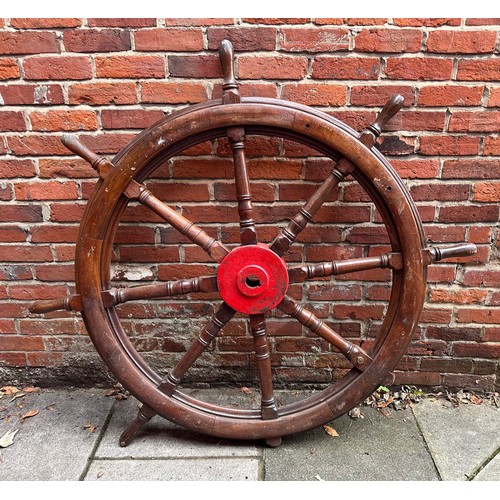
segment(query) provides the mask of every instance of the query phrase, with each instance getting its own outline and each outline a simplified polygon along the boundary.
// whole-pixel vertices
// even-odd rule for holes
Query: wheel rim
[[[358,142],[356,133],[328,116],[301,106],[274,100],[246,99],[242,104],[229,106],[214,102],[171,116],[142,133],[114,159],[115,167],[89,201],[82,223],[76,261],[76,284],[82,298],[84,322],[97,349],[115,376],[140,400],[168,419],[191,429],[218,436],[254,439],[281,436],[314,427],[339,416],[354,406],[372,391],[387,372],[393,370],[409,343],[423,303],[423,296],[413,294],[411,289],[425,289],[425,268],[422,262],[422,228],[412,202],[400,180],[380,155],[374,154]],[[389,309],[371,353],[373,361],[362,373],[355,367],[342,379],[321,392],[302,401],[280,407],[278,418],[264,420],[260,410],[237,410],[201,402],[179,391],[168,397],[157,387],[161,379],[136,352],[121,325],[115,308],[104,307],[100,291],[109,288],[109,269],[114,233],[127,202],[123,193],[132,179],[143,181],[161,163],[192,144],[224,136],[227,127],[244,126],[247,134],[264,134],[290,138],[332,155],[338,152],[358,166],[353,176],[361,184],[381,213],[389,233],[392,247],[403,254],[403,269],[393,271],[393,285]]]

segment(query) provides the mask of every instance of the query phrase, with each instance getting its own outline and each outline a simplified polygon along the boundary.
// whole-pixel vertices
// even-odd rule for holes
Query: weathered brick
[[[478,86],[448,85],[426,85],[419,90],[418,106],[480,106],[485,86]]]
[[[460,59],[458,62],[457,80],[468,81],[496,81],[500,72],[500,60],[496,58],[490,58],[484,59]]]
[[[392,53],[417,52],[420,50],[422,41],[422,31],[417,29],[393,29],[382,28],[376,29],[363,30],[356,34],[354,41],[355,50],[359,52],[377,52]]]
[[[5,159],[0,159],[0,178],[6,179],[9,178],[25,177],[26,178],[35,176],[35,166],[33,160]]]
[[[500,18],[467,18],[465,24],[468,26],[500,26]]]
[[[154,28],[147,30],[139,30],[134,33],[135,50],[140,51],[198,51],[203,49],[203,34],[201,29]]]
[[[288,100],[305,104],[312,106],[316,105],[321,106],[342,106],[346,104],[347,94],[347,86],[316,83],[301,83],[299,84],[287,84],[283,86],[282,93],[282,98]]]
[[[95,60],[96,70],[96,77],[101,78],[161,78],[165,77],[165,60],[162,56],[152,55],[116,55],[114,56],[96,56]]]
[[[460,26],[461,20],[458,18],[394,18],[393,22],[395,25],[404,27],[413,26],[417,27],[424,26],[432,27],[449,26]]]
[[[90,57],[84,56],[61,56],[57,57],[47,56],[43,57],[33,56],[24,58],[23,66],[26,80],[82,80],[92,78],[92,66]]]
[[[26,124],[24,116],[22,112],[18,111],[0,111],[0,131],[5,132],[26,131]]]
[[[104,129],[143,129],[161,119],[165,116],[164,112],[160,110],[140,109],[112,109],[110,110],[102,110],[101,115],[101,121]]]
[[[490,181],[492,182],[476,182],[474,185],[474,189],[473,200],[481,202],[487,202],[496,203],[500,202],[500,182]]]
[[[194,103],[201,102],[207,99],[207,90],[205,84],[201,82],[170,82],[145,82],[141,84],[141,101],[147,103],[177,104],[182,103]]]
[[[21,182],[15,185],[16,199],[21,200],[47,200],[70,199],[76,199],[78,194],[77,186],[75,182],[65,182],[50,181],[46,182]]]
[[[10,18],[10,26],[21,29],[42,29],[65,28],[78,27],[82,25],[82,19],[76,18]]]
[[[222,72],[219,59],[217,56],[207,55],[174,55],[172,56],[168,56],[168,67],[170,76],[189,78],[218,78],[222,76]]]
[[[457,111],[452,114],[449,124],[449,132],[500,132],[500,111],[476,111],[472,112],[466,111]]]
[[[440,208],[439,215],[439,221],[452,223],[455,222],[465,222],[469,221],[482,222],[494,222],[498,221],[499,215],[499,207],[494,205],[488,206],[463,205],[461,206],[444,206]]]
[[[393,96],[399,94],[404,98],[404,106],[412,106],[415,102],[415,90],[412,86],[394,85],[388,85],[384,83],[383,85],[357,85],[351,87],[350,99],[351,105],[366,106],[382,106]]]
[[[341,57],[319,56],[314,59],[312,67],[312,74],[313,78],[334,80],[339,79],[370,80],[374,80],[378,79],[380,72],[380,58],[376,57]]]
[[[279,25],[286,24],[302,24],[307,23],[311,20],[308,18],[242,18],[242,22],[246,23],[255,24]]]
[[[60,52],[59,43],[55,33],[51,32],[28,31],[22,32],[0,31],[0,53],[4,55],[23,54],[55,53]]]
[[[385,127],[385,131],[397,131],[402,130],[417,131],[421,131],[425,130],[430,131],[444,131],[446,116],[445,111],[415,111],[403,110],[398,113],[389,121]]]
[[[110,83],[104,82],[96,82],[94,83],[76,83],[69,86],[68,95],[70,104],[78,104],[99,105],[114,104],[118,105],[129,104],[135,104],[137,101],[137,85],[132,82],[114,82]]]
[[[395,159],[391,160],[391,164],[394,166],[398,173],[403,178],[407,178],[411,179],[415,178],[420,179],[424,179],[428,178],[432,179],[436,177],[439,169],[439,162],[435,159],[419,159],[411,159],[399,160]]]
[[[498,359],[500,356],[500,343],[469,343],[455,342],[452,347],[452,354],[460,357],[491,358]]]
[[[350,35],[348,30],[335,28],[281,28],[280,31],[281,36],[280,47],[282,51],[297,52],[331,52],[348,50]]]
[[[477,155],[479,151],[480,137],[476,136],[462,135],[422,135],[420,138],[420,143],[419,152],[424,155],[458,155]]]
[[[441,177],[444,179],[491,179],[500,178],[500,166],[499,162],[493,159],[464,159],[462,160],[445,160],[443,163],[443,167]]]
[[[457,184],[443,183],[441,184],[421,184],[416,186],[412,186],[411,191],[412,198],[416,201],[431,201],[435,200],[446,201],[463,201],[469,198],[470,185],[466,184]]]
[[[19,78],[20,76],[20,71],[16,59],[10,58],[0,58],[0,80],[5,80]]]
[[[168,26],[209,26],[226,25],[230,25],[235,24],[235,18],[165,18],[165,25]]]
[[[42,337],[28,336],[9,335],[7,336],[0,336],[0,351],[44,351],[45,349],[44,343]]]
[[[136,28],[151,27],[156,26],[157,22],[155,18],[89,18],[87,21],[89,27],[115,27],[132,28]]]
[[[306,58],[302,56],[249,56],[243,55],[238,58],[239,77],[249,79],[274,79],[278,80],[285,79],[301,79],[306,75],[308,63]]]
[[[22,135],[10,136],[8,139],[8,145],[13,154],[20,156],[33,155],[37,156],[64,155],[68,155],[72,153],[62,144],[60,136],[43,134],[45,135]]]
[[[36,111],[30,113],[30,120],[33,130],[45,132],[67,131],[88,130],[96,130],[98,127],[97,118],[94,111],[80,110],[51,110],[44,112]]]
[[[427,39],[427,51],[439,53],[464,53],[468,54],[493,52],[496,44],[496,32],[483,30],[479,31],[438,30],[430,32]]]
[[[391,79],[424,80],[447,80],[451,79],[453,65],[453,61],[450,57],[449,59],[425,57],[407,57],[403,58],[389,57],[386,62],[385,74]]]
[[[276,28],[268,27],[239,26],[233,27],[211,27],[207,29],[208,43],[208,48],[213,50],[218,49],[221,41],[226,39],[231,41],[236,51],[252,51],[267,50],[271,51],[276,49],[277,32]]]
[[[500,136],[487,136],[484,140],[483,155],[488,156],[490,155],[495,156],[500,156]]]
[[[462,289],[458,290],[442,289],[432,289],[430,292],[429,298],[431,302],[461,304],[471,304],[475,303],[479,304],[483,304],[488,294],[488,290],[472,289]]]
[[[61,85],[47,84],[48,85],[42,84],[37,85],[33,84],[12,84],[8,85],[0,85],[0,96],[5,105],[39,105],[62,104],[64,103],[63,91]]]
[[[76,30],[66,30],[63,34],[63,41],[66,51],[80,53],[89,52],[93,53],[98,52],[107,52],[126,51],[131,48],[130,34],[127,30],[113,29],[78,29]]]

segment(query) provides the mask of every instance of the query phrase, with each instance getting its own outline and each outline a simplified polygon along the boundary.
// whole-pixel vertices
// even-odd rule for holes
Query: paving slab
[[[279,448],[265,450],[265,481],[313,481],[317,480],[332,481],[388,481],[393,480],[434,481],[440,479],[410,410],[396,411],[387,411],[387,416],[370,407],[361,407],[364,419],[353,419],[346,415],[329,424],[339,434],[338,438],[329,436],[322,427],[283,439],[283,444]]]
[[[4,396],[0,401],[0,407],[7,407],[0,415],[0,437],[6,432],[19,429],[11,446],[1,449],[2,457],[0,464],[0,481],[24,481],[79,480],[88,464],[88,459],[95,446],[114,400],[104,397],[104,391],[79,389],[51,390],[45,389],[38,393],[30,393],[12,401],[13,396]],[[35,416],[22,419],[23,415],[35,410],[39,411]]]
[[[261,475],[262,465],[260,460],[255,458],[212,458],[182,459],[142,459],[94,460],[86,474],[85,481],[140,481],[144,480],[151,481],[258,481]]]
[[[498,454],[492,458],[476,476],[474,479],[476,481],[500,481],[500,454]]]
[[[462,404],[458,407],[454,407],[448,401],[439,399],[434,400],[425,399],[420,403],[414,406],[413,410],[436,466],[443,480],[460,481],[474,478],[476,472],[486,465],[500,448],[500,411],[492,406],[487,404],[476,405],[472,404]],[[491,464],[490,474],[495,474],[496,464]],[[487,466],[483,471],[484,477],[488,477]],[[499,475],[496,480],[500,479]]]
[[[119,437],[124,430],[137,415],[139,404],[133,397],[122,401],[117,401],[111,418],[105,434],[96,451],[95,458],[143,458],[222,457],[232,458],[237,457],[253,457],[257,459],[262,459],[262,448],[252,441],[244,441],[228,440],[207,436],[190,431],[157,416],[144,425],[134,440],[126,447],[119,447]],[[218,391],[212,391],[213,395],[220,396],[220,400],[224,399],[223,393]]]

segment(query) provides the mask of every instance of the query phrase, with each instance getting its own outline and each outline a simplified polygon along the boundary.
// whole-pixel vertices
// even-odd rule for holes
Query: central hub
[[[262,314],[272,309],[284,298],[288,285],[288,272],[284,260],[271,250],[266,244],[260,244],[237,247],[233,250],[222,260],[217,273],[217,280],[219,292],[223,300],[231,307],[240,312],[248,314]]]

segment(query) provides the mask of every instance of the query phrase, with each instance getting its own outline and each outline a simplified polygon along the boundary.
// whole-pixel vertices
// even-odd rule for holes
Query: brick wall
[[[103,380],[103,369],[78,315],[59,311],[39,318],[26,309],[33,299],[61,297],[73,292],[73,260],[78,224],[95,181],[95,172],[81,159],[74,156],[59,142],[63,132],[75,133],[93,150],[110,158],[140,131],[172,110],[221,95],[221,73],[216,50],[223,37],[235,43],[241,95],[276,97],[315,106],[361,130],[394,92],[405,96],[405,107],[390,124],[379,145],[406,183],[419,209],[429,240],[434,244],[477,243],[477,256],[430,267],[427,301],[415,338],[397,370],[397,383],[492,390],[500,387],[500,275],[498,239],[500,188],[500,19],[211,19],[2,19],[0,25],[0,376],[4,379],[19,377],[41,382],[89,383]],[[224,140],[199,144],[161,167],[151,184],[157,195],[230,245],[238,241],[230,153]],[[325,176],[330,160],[285,140],[248,140],[248,160],[261,240],[269,242]],[[142,207],[130,207],[118,232],[113,272],[118,283],[131,284],[211,273],[216,269],[208,258]],[[387,243],[375,210],[354,182],[346,182],[335,191],[318,215],[318,225],[307,230],[287,260],[313,262],[385,252]],[[380,270],[339,277],[328,290],[321,281],[292,292],[313,306],[315,313],[357,344],[369,342],[386,311],[389,273]],[[198,295],[191,300],[126,304],[119,309],[124,325],[141,351],[161,367],[173,363],[206,321],[215,304]],[[322,341],[278,314],[267,322],[278,381],[328,382],[349,367]],[[252,345],[244,318],[235,319],[193,371],[193,378],[214,381],[253,373]]]

